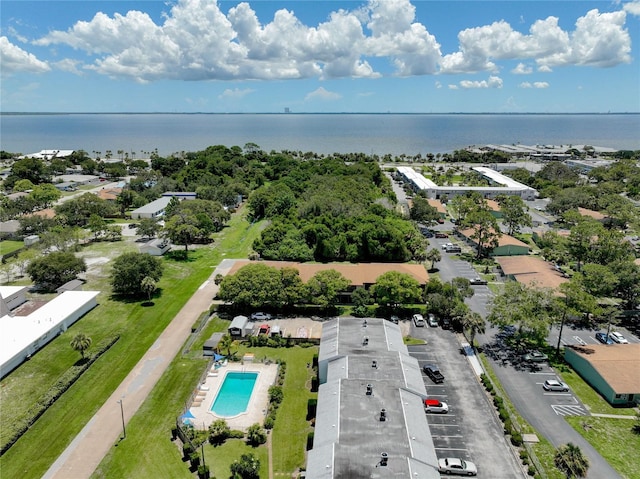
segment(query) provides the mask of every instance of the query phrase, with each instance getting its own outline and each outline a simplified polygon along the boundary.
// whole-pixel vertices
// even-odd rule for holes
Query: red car
[[[435,237],[438,238],[448,238],[448,234],[439,232],[435,234]]]

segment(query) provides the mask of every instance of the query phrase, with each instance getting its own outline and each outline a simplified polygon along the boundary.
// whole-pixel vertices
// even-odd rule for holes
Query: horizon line
[[[639,115],[640,111],[614,112],[527,112],[413,112],[302,112],[284,111],[261,112],[213,112],[199,111],[195,112],[179,111],[153,111],[149,112],[139,111],[121,111],[117,112],[91,111],[8,111],[6,112],[0,111],[0,115],[70,115],[74,114],[101,115],[116,115],[120,114],[129,115],[241,115],[568,115]]]

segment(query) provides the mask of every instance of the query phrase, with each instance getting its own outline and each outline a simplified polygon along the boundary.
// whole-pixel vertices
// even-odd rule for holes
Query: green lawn
[[[5,240],[0,242],[0,256],[3,256],[13,252],[20,249],[24,247],[24,241],[19,241]]]
[[[635,422],[634,420],[593,417],[570,416],[565,418],[569,424],[587,440],[624,479],[640,479],[640,435],[634,434],[631,429]]]
[[[3,477],[41,477],[134,366],[184,304],[210,274],[223,257],[246,257],[253,240],[259,233],[259,224],[251,225],[239,215],[235,215],[226,229],[217,235],[214,246],[190,251],[188,261],[182,262],[165,259],[165,273],[159,284],[159,296],[154,299],[154,307],[143,307],[140,302],[114,301],[107,292],[101,293],[98,298],[99,306],[89,313],[80,321],[0,382],[0,398],[2,405],[0,429],[3,438],[10,432],[11,422],[24,413],[57,378],[78,359],[78,354],[69,348],[69,342],[75,333],[82,332],[93,338],[93,344],[119,333],[122,338],[104,355],[53,405],[11,449],[0,458],[0,468]],[[93,273],[88,272],[85,290],[99,289],[108,292],[108,267]],[[119,247],[130,248],[130,242],[92,244],[83,250],[82,255],[91,255],[94,247],[99,256]],[[189,383],[187,391],[193,386]]]

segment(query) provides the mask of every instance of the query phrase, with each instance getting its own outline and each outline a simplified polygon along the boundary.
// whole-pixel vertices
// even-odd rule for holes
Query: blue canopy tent
[[[191,424],[193,423],[189,420],[191,419],[195,419],[195,417],[191,412],[190,410],[187,410],[186,413],[181,416],[180,417],[183,423],[186,424]]]
[[[214,361],[219,361],[225,358],[226,357],[217,353],[214,353]]]

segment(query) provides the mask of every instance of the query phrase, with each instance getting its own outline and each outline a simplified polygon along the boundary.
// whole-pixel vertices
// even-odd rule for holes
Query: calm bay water
[[[624,149],[640,149],[640,114],[577,115],[417,114],[2,114],[0,118],[0,150],[29,154],[44,149],[82,149],[92,155],[95,150],[101,152],[123,150],[140,158],[156,148],[161,155],[184,151],[197,151],[212,145],[243,146],[251,141],[266,151],[295,150],[328,154],[359,152],[382,155],[442,153],[472,145],[493,144],[560,145],[590,145]]]

